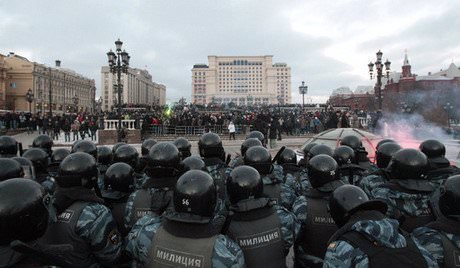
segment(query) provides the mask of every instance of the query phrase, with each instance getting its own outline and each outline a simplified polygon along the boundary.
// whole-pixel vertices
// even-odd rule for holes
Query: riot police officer
[[[221,200],[226,200],[225,180],[227,176],[227,165],[225,162],[225,152],[220,138],[217,134],[208,132],[202,135],[198,143],[199,153],[206,165],[206,169],[211,176],[215,180],[218,192],[218,198]]]
[[[48,155],[50,158],[52,154],[52,152],[53,140],[47,135],[42,134],[42,135],[37,136],[33,141],[32,146],[34,148],[40,148],[44,150]]]
[[[277,204],[282,205],[290,211],[296,198],[296,193],[299,192],[297,183],[293,177],[285,177],[281,166],[272,164],[272,158],[270,152],[265,148],[261,146],[255,146],[248,149],[244,157],[244,164],[255,168],[259,173],[262,179],[264,186],[264,194],[270,198],[272,198],[277,201]]]
[[[141,155],[144,156],[148,156],[150,148],[157,143],[157,141],[153,139],[145,139],[142,144],[141,147]]]
[[[116,162],[122,162],[127,164],[131,166],[134,170],[135,183],[136,189],[141,189],[143,184],[145,183],[146,178],[144,175],[143,171],[139,170],[138,171],[139,165],[139,154],[137,150],[137,149],[130,145],[126,144],[119,147],[115,152],[113,156],[113,161]]]
[[[398,230],[399,224],[397,220],[386,218],[385,213],[387,208],[385,203],[379,200],[369,201],[368,197],[359,187],[351,185],[343,185],[335,190],[329,200],[330,213],[339,229],[330,239],[329,245],[325,257],[323,267],[428,267],[437,267],[436,261],[427,250],[415,243],[409,235],[402,233]]]
[[[71,149],[71,153],[82,152],[92,155],[95,159],[96,161],[97,157],[97,151],[98,151],[97,147],[93,142],[85,140],[80,140],[78,141],[77,141],[73,144]]]
[[[122,241],[115,221],[109,208],[104,205],[104,200],[98,197],[92,189],[98,189],[96,181],[98,174],[96,161],[94,157],[86,153],[81,152],[77,152],[69,155],[61,162],[56,181],[59,186],[54,196],[54,206],[58,215],[57,222],[51,223],[43,239],[46,242],[50,244],[68,244],[72,245],[74,249],[68,257],[75,266],[82,267],[89,267],[97,264],[110,266],[116,261],[120,254]]]
[[[173,141],[173,143],[178,149],[181,155],[181,160],[182,160],[190,156],[191,156],[191,144],[187,139],[183,137],[179,137]]]
[[[231,204],[230,209],[232,213],[229,219],[228,225],[224,233],[239,244],[243,251],[246,264],[249,267],[286,267],[286,256],[289,250],[296,238],[299,227],[293,214],[281,206],[274,206],[273,202],[263,194],[264,185],[257,170],[251,167],[242,165],[236,168],[232,171],[227,181],[227,190],[229,199]]]
[[[384,199],[388,206],[388,215],[393,218],[398,219],[402,222],[402,228],[407,231],[411,231],[417,227],[423,226],[434,219],[433,212],[430,207],[430,197],[436,188],[427,180],[423,177],[427,164],[427,157],[420,151],[413,149],[401,149],[393,156],[388,166],[390,181],[386,183],[376,186],[371,192],[372,199]]]
[[[333,220],[328,211],[328,201],[333,191],[346,183],[340,179],[338,164],[333,158],[327,155],[320,154],[310,159],[308,166],[308,175],[312,188],[306,190],[303,195],[298,198],[293,206],[293,211],[297,218],[302,224],[301,232],[295,246],[295,261],[296,267],[321,267],[328,243],[329,238],[333,235],[337,228]]]
[[[145,170],[147,178],[141,189],[134,192],[129,198],[126,206],[125,215],[125,226],[128,231],[140,218],[146,215],[162,215],[165,211],[170,210],[173,206],[172,197],[175,184],[179,176],[183,173],[184,169],[180,160],[180,154],[176,146],[169,142],[159,142],[150,148],[149,157],[149,161]]]
[[[262,132],[255,130],[253,131],[251,131],[246,137],[246,139],[253,138],[257,138],[262,144],[262,146],[266,147],[266,141],[265,136]]]
[[[124,142],[117,142],[119,143],[115,143],[112,148],[112,154],[114,154],[119,147],[128,144]]]
[[[98,146],[97,149],[97,159],[98,175],[98,179],[97,183],[99,188],[102,189],[104,188],[104,175],[106,171],[108,168],[112,163],[113,158],[112,151],[109,147],[105,146]]]
[[[21,165],[23,171],[24,177],[25,178],[35,180],[35,170],[33,164],[29,159],[22,157],[13,157],[11,159],[17,162]]]
[[[395,140],[391,139],[382,139],[382,140],[378,142],[375,148],[377,150],[378,150],[380,146],[386,143],[398,143]]]
[[[371,171],[375,170],[374,166],[373,166],[367,156],[367,152],[363,146],[361,141],[359,137],[353,135],[350,135],[343,137],[340,142],[340,145],[345,145],[350,147],[354,150],[355,154],[355,158],[354,163],[359,165],[366,170]]]
[[[18,150],[18,143],[15,139],[10,136],[0,136],[0,157],[4,157],[6,158],[13,157],[17,156]]]
[[[428,160],[428,169],[426,174],[428,179],[437,187],[443,183],[448,177],[460,173],[460,169],[454,166],[450,166],[450,162],[445,156],[446,150],[444,144],[437,140],[432,139],[423,141],[419,146],[420,151],[421,151],[427,156]]]
[[[40,267],[43,265],[52,265],[65,266],[71,264],[60,259],[59,253],[63,252],[63,244],[59,248],[47,246],[37,241],[46,233],[50,216],[50,207],[51,199],[42,186],[35,181],[16,178],[0,182],[0,201],[1,205],[0,210],[0,267]],[[28,251],[23,251],[24,247]]]
[[[174,210],[163,215],[163,219],[150,215],[145,216],[137,222],[128,236],[128,241],[126,249],[130,254],[138,266],[163,267],[177,267],[186,263],[194,267],[245,267],[243,252],[240,247],[226,236],[219,234],[220,230],[214,226],[212,222],[217,201],[215,184],[211,176],[203,171],[195,170],[190,170],[179,178],[174,189]]]
[[[449,177],[441,187],[441,193],[438,199],[439,206],[441,214],[435,221],[430,223],[424,227],[417,228],[412,233],[413,237],[418,241],[420,245],[427,249],[436,259],[440,267],[454,267],[458,266],[458,262],[460,243],[460,226],[459,222],[460,218],[460,175],[454,175],[456,176]]]
[[[316,143],[312,142],[305,145],[306,146],[302,149],[303,157],[301,160],[300,159],[298,165],[302,167],[306,167],[308,163],[307,155],[311,149],[312,148],[318,144]]]
[[[243,159],[246,152],[250,147],[257,146],[262,146],[262,142],[259,139],[255,138],[248,138],[241,144],[240,151],[241,154],[236,157],[229,163],[229,167],[234,168],[241,165],[244,165],[244,161]]]
[[[315,156],[322,154],[327,155],[332,157],[333,155],[333,150],[328,146],[323,144],[319,144],[311,145],[311,143],[304,148],[304,158],[301,160],[305,162],[301,164],[299,163],[300,166],[304,167],[304,169],[301,173],[300,176],[300,192],[302,193],[311,188],[311,185],[308,178],[308,164],[309,160]]]
[[[356,184],[362,179],[363,175],[364,169],[358,165],[354,164],[355,154],[352,148],[348,146],[342,145],[334,149],[333,157],[336,161],[339,166],[339,171],[340,177],[344,182],[352,184]]]
[[[29,148],[23,155],[23,157],[29,160],[33,163],[35,174],[35,180],[43,186],[49,193],[53,193],[56,187],[54,178],[50,178],[48,171],[47,171],[49,159],[47,153],[43,149],[37,148]]]
[[[24,176],[24,172],[20,164],[16,161],[12,159],[6,158],[0,158],[0,181],[2,181],[14,178],[20,178]]]
[[[390,180],[390,176],[386,168],[387,168],[392,158],[395,153],[402,149],[400,145],[392,142],[386,142],[388,143],[381,144],[376,151],[376,162],[378,169],[374,171],[360,180],[357,184],[360,188],[361,187],[368,196],[371,196],[371,191],[377,186],[385,183]]]
[[[297,162],[297,155],[295,151],[291,149],[287,148],[282,152],[277,160],[277,164],[281,166],[283,170],[285,176],[293,176],[296,181],[300,182],[301,178],[301,173],[303,169],[303,168],[298,165]]]
[[[206,171],[206,166],[204,162],[201,157],[192,155],[188,157],[183,160],[183,164],[187,170],[201,170]]]
[[[127,235],[127,230],[124,225],[124,218],[126,205],[128,198],[135,188],[134,181],[134,169],[130,165],[121,162],[112,164],[107,170],[104,175],[104,189],[101,190],[102,196],[111,209],[113,217],[117,223],[117,225],[123,238]]]
[[[63,148],[59,148],[54,150],[51,156],[50,162],[47,169],[50,176],[55,177],[57,174],[60,163],[62,162],[64,158],[68,156],[70,153],[71,152],[67,149]]]

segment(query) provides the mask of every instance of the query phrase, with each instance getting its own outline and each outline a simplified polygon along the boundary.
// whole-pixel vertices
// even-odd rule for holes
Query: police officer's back
[[[334,149],[333,157],[339,165],[339,174],[342,180],[347,183],[356,185],[362,178],[365,170],[357,164],[354,164],[355,158],[356,158],[354,150],[350,146],[342,145]]]
[[[142,217],[147,214],[161,215],[167,210],[171,209],[173,205],[172,198],[174,187],[178,178],[183,172],[183,168],[180,159],[180,155],[178,150],[175,145],[169,142],[159,142],[150,149],[149,156],[149,161],[145,170],[147,178],[141,189],[135,191],[129,198],[126,206],[125,215],[125,225],[128,230]]]
[[[100,189],[104,189],[104,175],[107,170],[112,163],[113,157],[112,151],[109,147],[105,146],[101,146],[97,147],[97,157],[98,177],[98,184]]]
[[[137,149],[130,145],[122,145],[117,149],[113,155],[113,161],[114,163],[119,162],[125,163],[131,166],[134,170],[135,184],[136,189],[141,189],[147,178],[146,177],[143,170],[140,170],[139,163],[139,154],[137,150]]]
[[[134,182],[134,171],[132,167],[125,163],[119,162],[121,163],[114,163],[109,167],[104,175],[104,189],[101,190],[102,195],[107,205],[111,208],[112,214],[123,237],[127,235],[127,231],[124,224],[124,219],[126,204],[128,199],[130,195],[135,189]]]
[[[203,171],[191,170],[182,175],[177,182],[174,192],[174,210],[165,213],[162,220],[158,216],[146,215],[138,221],[129,234],[126,249],[130,254],[137,265],[145,267],[179,267],[185,263],[192,267],[231,267],[236,268],[245,267],[243,253],[240,247],[226,236],[219,234],[220,229],[216,229],[212,222],[216,204],[216,188],[212,177]]]
[[[310,159],[308,166],[308,174],[312,188],[307,189],[295,202],[293,211],[302,226],[300,235],[295,245],[295,261],[296,267],[321,267],[329,238],[337,231],[337,227],[328,211],[328,201],[333,191],[340,186],[346,184],[339,178],[338,166],[337,162],[331,157],[327,155],[320,154]]]
[[[379,200],[369,201],[368,197],[359,187],[351,185],[343,185],[335,190],[332,195],[329,202],[330,212],[339,229],[331,238],[329,244],[325,257],[323,267],[437,267],[436,262],[429,252],[418,244],[406,233],[399,232],[399,222],[394,219],[390,219],[385,216],[386,208],[386,204]]]
[[[367,171],[372,172],[375,168],[376,167],[372,164],[367,156],[368,154],[364,147],[363,147],[361,139],[358,137],[353,135],[350,135],[343,137],[340,142],[340,145],[343,145],[351,147],[354,150],[355,154],[355,159],[354,163],[360,166]]]
[[[53,140],[47,135],[42,134],[42,135],[37,136],[33,141],[32,146],[34,148],[39,148],[43,150],[47,153],[48,157],[51,157],[52,153]]]
[[[435,257],[440,267],[456,267],[459,265],[460,251],[460,194],[460,175],[454,175],[456,176],[449,177],[441,187],[441,194],[438,199],[439,203],[440,214],[436,221],[430,223],[423,227],[415,229],[412,233],[413,237]]]
[[[312,146],[310,142],[304,149],[304,158],[301,160],[306,161],[300,165],[300,161],[299,164],[300,166],[304,167],[304,169],[301,173],[301,178],[300,182],[301,192],[304,192],[311,188],[311,185],[308,178],[308,166],[309,160],[315,156],[322,154],[324,155],[333,156],[333,149],[328,146],[324,144],[316,144]]]
[[[0,182],[0,267],[41,267],[41,265],[62,265],[62,263],[55,262],[46,257],[50,257],[55,260],[59,259],[58,251],[54,250],[54,256],[51,256],[53,249],[46,245],[39,243],[39,239],[45,234],[48,225],[50,213],[51,199],[42,186],[35,181],[18,178]],[[25,247],[34,251],[35,255],[27,254],[17,249],[14,245],[16,242],[25,243]]]
[[[371,195],[371,192],[376,186],[381,185],[387,182],[391,179],[390,175],[387,170],[388,165],[390,162],[393,156],[397,152],[402,148],[399,144],[392,142],[387,142],[377,147],[376,152],[376,160],[377,170],[375,170],[368,175],[362,178],[358,181],[356,185],[362,188],[367,195]]]
[[[60,163],[62,162],[64,158],[70,154],[70,152],[68,149],[64,148],[58,148],[53,151],[51,156],[49,165],[47,170],[50,176],[55,177],[57,174],[59,167]]]
[[[183,160],[188,157],[191,156],[191,144],[187,139],[183,137],[179,137],[173,141],[174,145],[178,148],[179,151],[181,156],[181,160]]]
[[[264,186],[263,191],[266,196],[277,201],[277,204],[281,205],[291,211],[292,210],[292,206],[296,198],[296,193],[299,192],[297,183],[293,177],[289,176],[285,177],[281,166],[272,164],[272,160],[270,152],[265,148],[261,146],[256,146],[249,148],[244,157],[244,164],[254,168],[258,171],[262,179]]]
[[[121,238],[115,221],[109,208],[104,205],[104,201],[96,195],[92,189],[97,187],[97,165],[94,157],[86,153],[81,152],[77,152],[68,156],[61,162],[58,175],[56,179],[58,186],[54,196],[54,203],[58,216],[57,222],[53,223],[49,226],[43,239],[48,243],[53,244],[70,244],[75,248],[68,257],[72,262],[81,267],[88,267],[99,264],[106,265],[110,265],[117,260],[121,249]]]
[[[390,180],[384,184],[378,185],[371,190],[370,194],[372,199],[384,199],[388,206],[387,215],[393,218],[398,219],[402,222],[402,228],[407,231],[410,232],[417,227],[423,226],[434,219],[433,211],[430,207],[430,198],[436,188],[427,180],[423,177],[427,164],[427,157],[421,152],[414,149],[402,149],[395,153],[388,166],[388,171],[390,176]]]
[[[10,136],[5,136],[7,135],[3,136],[0,136],[0,157],[10,158],[13,157],[17,156],[18,150],[18,143],[15,139]]]
[[[0,173],[0,181],[3,181],[14,178],[19,178],[24,176],[24,173],[22,168],[20,164],[16,161],[12,159],[6,158],[0,158],[0,168],[1,166]]]
[[[290,176],[294,177],[295,180],[300,183],[301,173],[303,169],[303,168],[298,165],[297,162],[297,155],[295,151],[291,149],[287,148],[282,152],[277,160],[277,164],[281,166],[285,175],[286,176]]]
[[[299,227],[293,214],[281,206],[277,206],[268,198],[263,196],[263,189],[264,185],[257,170],[251,167],[242,165],[236,168],[231,172],[227,182],[227,190],[231,206],[228,226],[225,230],[225,234],[237,242],[244,252],[245,260],[248,267],[285,267],[287,262],[285,258],[297,235]]]

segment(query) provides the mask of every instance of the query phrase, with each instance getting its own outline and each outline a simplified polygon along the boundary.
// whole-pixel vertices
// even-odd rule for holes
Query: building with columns
[[[272,63],[273,56],[269,55],[263,56],[208,56],[208,64],[195,64],[192,69],[192,98],[191,102],[196,104],[219,103],[233,103],[239,105],[264,104],[286,104],[291,103],[291,68],[285,63]]]
[[[122,103],[128,105],[146,105],[150,106],[155,105],[164,105],[166,102],[166,86],[152,81],[152,77],[147,70],[132,68],[128,68],[128,74],[121,74],[122,94]],[[117,98],[118,98],[116,89],[117,81],[117,75],[111,74],[109,66],[103,66],[101,69],[101,91],[102,103],[101,107],[103,111],[110,111],[118,102]]]
[[[67,112],[84,111],[91,112],[94,110],[95,94],[96,89],[94,80],[83,76],[70,69],[61,68],[59,59],[56,62],[56,67],[51,67],[38,63],[29,61],[28,59],[12,52],[10,52],[8,56],[0,55],[0,108],[3,109],[17,111],[29,111],[29,104],[26,97],[29,88],[34,96],[30,105],[30,109],[33,113],[40,112],[49,112],[50,102],[49,94],[51,90],[51,105],[53,113],[61,114]]]

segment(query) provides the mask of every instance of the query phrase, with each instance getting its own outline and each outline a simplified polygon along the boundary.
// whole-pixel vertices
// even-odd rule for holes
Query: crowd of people
[[[0,136],[0,267],[36,267],[44,264],[65,267],[235,267],[456,267],[460,242],[460,171],[445,158],[445,146],[437,140],[426,140],[416,149],[407,149],[390,139],[381,140],[376,146],[376,162],[370,162],[358,136],[344,136],[337,148],[311,143],[304,147],[302,160],[293,149],[283,148],[273,157],[265,146],[266,138],[261,131],[251,131],[241,145],[241,153],[233,159],[226,153],[219,135],[209,132],[202,135],[198,143],[198,155],[192,155],[191,143],[185,138],[162,142],[147,138],[142,144],[140,153],[134,146],[121,142],[109,147],[96,145],[88,140],[77,140],[70,149],[53,148],[53,140],[48,135],[39,135],[33,142],[32,147],[24,151],[11,136]]]

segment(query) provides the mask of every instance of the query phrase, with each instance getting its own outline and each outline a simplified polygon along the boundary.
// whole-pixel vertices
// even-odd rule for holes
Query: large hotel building
[[[141,104],[152,106],[153,105],[164,105],[166,102],[166,87],[163,85],[152,81],[152,77],[147,70],[143,70],[134,68],[129,68],[127,74],[122,74],[121,78],[122,88],[122,104],[132,105]],[[102,104],[101,109],[104,111],[110,111],[117,103],[117,92],[116,88],[117,80],[117,75],[111,74],[109,66],[103,66],[101,69],[101,90]]]
[[[283,104],[291,102],[291,68],[285,63],[272,63],[273,56],[268,55],[264,56],[208,56],[208,65],[204,64],[194,64],[192,71],[192,103],[198,104],[217,103],[233,103],[239,105],[266,104]]]

